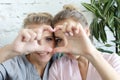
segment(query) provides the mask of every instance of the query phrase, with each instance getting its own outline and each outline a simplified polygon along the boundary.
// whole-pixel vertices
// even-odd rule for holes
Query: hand
[[[70,24],[65,26],[66,25],[60,25],[56,26],[55,30],[58,31],[56,30],[60,30],[65,33],[64,37],[62,37],[64,41],[64,43],[65,43],[63,47],[58,47],[54,49],[54,52],[61,52],[70,53],[79,54],[85,56],[92,54],[94,50],[95,51],[96,50],[94,46],[92,44],[88,36],[86,31],[87,31],[88,28],[84,28],[84,30],[82,26],[80,23],[76,23],[75,25],[75,22],[73,26],[71,25]]]
[[[42,45],[39,43],[37,42],[40,42],[42,35],[42,34],[45,30],[53,32],[53,28],[52,30],[51,26],[43,25],[39,28],[29,29],[25,29],[21,30],[19,34],[15,40],[12,45],[13,49],[12,47],[13,51],[14,51],[20,54],[17,55],[22,54],[26,54],[37,51],[46,51],[51,52],[52,50],[53,49],[44,45]]]

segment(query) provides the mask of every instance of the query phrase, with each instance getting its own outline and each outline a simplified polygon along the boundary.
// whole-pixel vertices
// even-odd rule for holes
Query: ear
[[[87,28],[86,26],[85,31],[88,37],[89,35],[90,37],[90,30],[88,26]]]

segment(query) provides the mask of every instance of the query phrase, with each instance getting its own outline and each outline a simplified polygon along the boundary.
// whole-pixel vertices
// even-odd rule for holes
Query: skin
[[[88,37],[90,35],[89,33],[89,29],[87,28],[83,28],[80,23],[73,21],[75,20],[69,19],[68,20],[62,21],[56,24],[54,30],[52,30],[50,26],[42,25],[38,25],[40,26],[34,24],[34,29],[28,26],[28,29],[26,29],[21,30],[19,34],[13,43],[4,47],[0,49],[0,62],[2,62],[15,56],[25,54],[29,54],[28,59],[32,64],[34,64],[40,76],[42,76],[46,63],[48,62],[52,55],[52,51],[55,52],[64,52],[72,58],[76,58],[78,60],[79,64],[79,68],[82,69],[83,67],[83,71],[81,71],[82,76],[83,80],[85,80],[86,79],[88,63],[91,62],[101,76],[102,80],[119,80],[120,78],[120,74],[117,74],[115,70],[110,66],[106,60],[102,57],[101,52],[98,51],[92,44]],[[57,40],[57,46],[59,47],[53,49],[52,40],[51,42],[43,43],[47,41],[46,40],[42,34],[43,32],[48,36],[51,36],[50,34],[48,35],[46,34],[49,32],[55,32],[55,36],[57,37],[56,42]],[[77,58],[71,54],[77,55],[78,56]],[[43,61],[43,56],[45,59],[45,61]],[[46,31],[48,31],[48,32],[44,32]],[[31,28],[30,30],[29,28]],[[38,53],[39,51],[39,55]],[[31,52],[31,56],[30,54]],[[33,54],[34,52],[34,56]],[[43,27],[40,27],[41,26]],[[82,45],[79,45],[80,44]],[[35,57],[32,57],[33,56]]]
[[[42,76],[44,71],[44,69],[46,65],[49,61],[53,55],[53,53],[49,51],[45,50],[46,51],[37,51],[33,52],[28,55],[27,56],[28,60],[33,64],[35,65],[36,69],[37,69],[40,76]],[[48,27],[48,25],[29,25],[31,26],[26,26],[30,29],[35,29],[33,28],[39,29],[37,28],[41,27],[39,28],[47,26],[47,28],[44,30],[42,36],[41,34],[41,39],[39,40],[38,41],[39,46],[40,45],[44,45],[48,47],[49,48],[53,49],[55,44],[54,42],[53,33],[47,30]],[[52,30],[51,27],[50,29]]]
[[[44,69],[46,65],[49,61],[51,58],[53,54],[52,52],[55,44],[54,41],[55,43],[53,36],[53,30],[51,26],[43,24],[42,25],[38,24],[30,24],[32,25],[28,25],[27,24],[26,29],[21,30],[19,34],[15,40],[14,40],[12,44],[6,46],[0,49],[1,60],[0,61],[2,62],[15,56],[19,55],[26,54],[27,58],[36,68],[40,76],[42,76],[44,71]],[[5,54],[2,54],[3,53]]]
[[[78,22],[74,21],[74,20],[70,18],[59,22],[54,26],[55,28],[55,36],[59,38],[56,39],[57,43],[57,45],[58,47],[54,49],[54,52],[63,52],[72,58],[76,58],[78,61],[78,63],[81,75],[83,80],[87,80],[86,79],[88,68],[89,63],[90,61],[99,73],[102,79],[103,80],[119,80],[120,78],[120,74],[118,74],[102,56],[100,51],[97,50],[92,44],[89,38],[90,32],[88,27],[84,27],[83,29],[82,25]],[[75,56],[77,55],[78,57]]]

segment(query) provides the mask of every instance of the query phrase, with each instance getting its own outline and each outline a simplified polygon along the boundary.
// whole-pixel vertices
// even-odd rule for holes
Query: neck
[[[82,77],[82,80],[86,80],[88,71],[88,67],[89,63],[87,59],[85,57],[81,56],[77,58],[79,69],[80,72]]]
[[[29,61],[34,65],[38,73],[42,78],[44,71],[44,70],[47,64],[48,63],[45,63],[39,62],[35,60],[29,55],[26,56]]]

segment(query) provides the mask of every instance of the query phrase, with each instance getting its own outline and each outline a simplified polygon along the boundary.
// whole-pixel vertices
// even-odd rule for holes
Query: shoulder
[[[108,53],[104,53],[102,54],[103,56],[109,63],[120,62],[120,56],[118,54],[114,53],[110,54]]]
[[[4,68],[4,72],[5,71],[9,74],[14,73],[12,74],[19,72],[20,73],[22,71],[26,71],[26,67],[27,68],[31,65],[27,59],[25,55],[19,55],[21,56],[17,56],[4,62],[0,64],[0,68]]]
[[[110,54],[108,53],[104,53],[102,54],[103,56],[110,65],[119,73],[120,73],[120,56],[118,54],[114,53]]]
[[[19,74],[20,77],[22,74],[25,74],[24,70],[25,72],[25,64],[24,57],[26,56],[21,55],[23,56],[17,56],[4,62],[0,64],[0,70],[1,74],[5,77],[3,78],[8,78],[8,76],[10,76],[12,80],[13,78],[16,79],[17,79]]]
[[[7,65],[12,66],[14,66],[16,64],[24,63],[24,57],[26,56],[22,55],[21,56],[17,56],[2,63],[2,65],[7,66]]]

